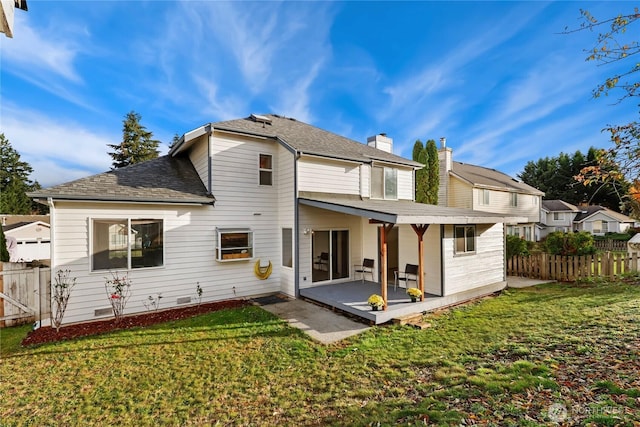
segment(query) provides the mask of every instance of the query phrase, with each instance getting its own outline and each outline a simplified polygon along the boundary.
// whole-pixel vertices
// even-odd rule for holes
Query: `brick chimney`
[[[441,206],[448,206],[448,199],[449,191],[448,193],[449,181],[449,172],[452,168],[452,149],[447,147],[446,146],[446,137],[440,137],[440,148],[438,149],[439,169],[439,176],[438,205]]]
[[[373,136],[367,138],[367,145],[374,148],[390,153],[392,153],[393,145],[393,140],[384,133],[380,133],[380,134]]]

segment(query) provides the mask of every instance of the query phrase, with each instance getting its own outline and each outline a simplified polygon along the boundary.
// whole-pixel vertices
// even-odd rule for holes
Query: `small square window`
[[[216,252],[216,259],[220,261],[234,261],[251,259],[253,256],[253,234],[251,230],[245,229],[240,229],[228,230],[218,229],[218,246]]]
[[[272,176],[273,172],[272,163],[272,156],[267,154],[260,154],[259,159],[259,181],[260,185],[271,186],[272,184]]]

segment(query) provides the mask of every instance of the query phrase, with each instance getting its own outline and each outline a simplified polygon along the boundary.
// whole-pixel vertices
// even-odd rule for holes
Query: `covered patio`
[[[388,286],[387,295],[387,310],[373,311],[367,302],[369,296],[380,291],[380,284],[375,282],[358,280],[336,284],[318,286],[304,289],[300,289],[300,296],[323,304],[351,314],[366,320],[374,324],[382,324],[401,317],[432,311],[444,307],[456,304],[473,298],[502,290],[504,287],[499,284],[478,288],[470,291],[443,297],[429,294],[425,295],[423,300],[414,303],[406,293],[406,289],[398,287],[395,291],[393,285]]]
[[[442,300],[446,293],[444,286],[444,265],[440,264],[441,297],[425,293],[424,236],[430,225],[441,227],[448,225],[483,224],[493,224],[507,222],[516,222],[522,219],[499,214],[422,204],[407,200],[379,200],[365,199],[355,196],[318,193],[301,193],[298,199],[300,204],[329,211],[366,218],[370,224],[377,225],[379,237],[380,283],[370,282],[341,282],[298,289],[300,295],[335,307],[378,323],[383,323],[395,317],[431,310],[442,305]],[[387,277],[387,235],[397,225],[408,225],[415,233],[418,270],[416,287],[422,292],[419,302],[412,303],[403,288],[393,289],[393,278]],[[372,311],[366,300],[372,294],[380,294],[384,302],[381,311]]]

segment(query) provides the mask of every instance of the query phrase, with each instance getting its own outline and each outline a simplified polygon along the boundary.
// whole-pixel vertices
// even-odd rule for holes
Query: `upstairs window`
[[[272,155],[264,154],[259,154],[259,185],[270,186],[272,185],[273,166],[272,168]]]
[[[517,207],[518,205],[518,193],[510,193],[510,206],[513,207]]]
[[[562,219],[562,214],[558,212],[554,212],[553,215],[553,220],[558,221],[558,220],[562,220],[563,218]]]
[[[463,226],[455,226],[454,234],[455,244],[455,253],[457,254],[470,253],[475,252],[475,226],[471,225],[467,225]]]
[[[370,196],[374,199],[397,199],[397,169],[393,168],[381,167],[374,166],[371,170],[371,191]]]
[[[486,189],[480,189],[479,200],[480,205],[489,205],[490,203],[490,191]]]

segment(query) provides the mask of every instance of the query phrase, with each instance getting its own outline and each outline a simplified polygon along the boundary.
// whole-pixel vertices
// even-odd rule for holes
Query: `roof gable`
[[[453,161],[451,172],[475,186],[488,187],[500,190],[522,192],[537,195],[544,195],[543,192],[506,174],[496,170],[480,166]]]
[[[209,194],[189,159],[181,157],[162,156],[155,159],[80,179],[28,194],[35,199],[48,198],[67,200],[121,201],[157,203],[187,203],[212,204],[215,199]]]
[[[542,200],[542,208],[550,212],[567,212],[565,211],[574,212],[580,212],[580,209],[574,205],[558,199],[552,200]]]
[[[633,219],[625,215],[611,210],[605,207],[597,205],[589,205],[591,206],[581,207],[582,211],[576,215],[573,222],[583,222],[589,219],[591,219],[598,214],[604,215],[616,221],[623,223],[632,223],[635,221]]]

